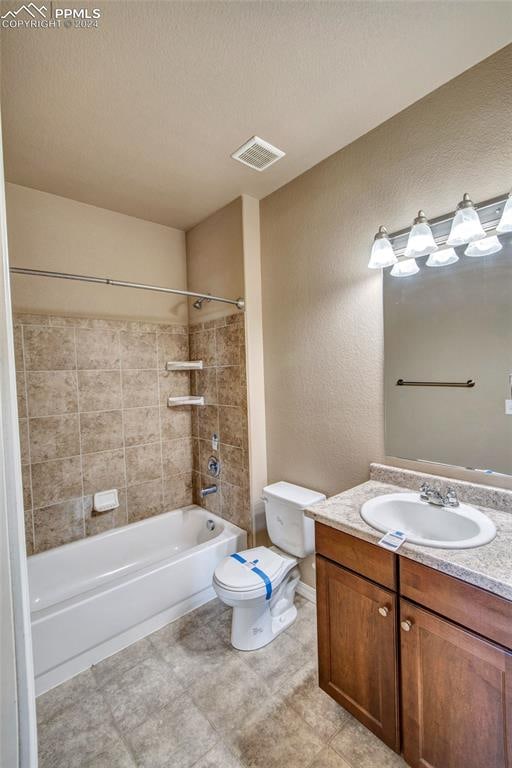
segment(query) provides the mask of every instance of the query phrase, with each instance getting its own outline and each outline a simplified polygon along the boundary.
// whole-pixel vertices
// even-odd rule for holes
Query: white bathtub
[[[213,598],[212,577],[217,563],[227,555],[246,547],[246,531],[196,506],[189,506],[32,556],[28,560],[33,648],[37,695],[42,693]],[[212,520],[215,526],[210,532],[207,522]]]

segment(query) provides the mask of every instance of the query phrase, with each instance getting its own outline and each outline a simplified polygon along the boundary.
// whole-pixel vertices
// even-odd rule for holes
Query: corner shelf
[[[170,361],[166,362],[165,367],[165,371],[190,371],[199,370],[203,369],[203,360],[197,361]]]
[[[167,402],[168,407],[183,406],[187,405],[200,406],[204,405],[204,396],[187,396],[173,397],[169,396]]]

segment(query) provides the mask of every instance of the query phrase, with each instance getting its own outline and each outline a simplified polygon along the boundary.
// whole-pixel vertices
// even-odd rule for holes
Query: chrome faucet
[[[211,485],[205,488],[201,488],[199,493],[200,493],[201,498],[205,498],[207,496],[216,493],[218,489],[216,484]]]
[[[426,482],[420,486],[420,499],[436,506],[455,507],[459,506],[459,501],[455,489],[451,487],[448,488],[444,496],[441,491],[431,486]]]

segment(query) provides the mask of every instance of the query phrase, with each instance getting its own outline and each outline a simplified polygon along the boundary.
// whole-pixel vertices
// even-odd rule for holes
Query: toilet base
[[[294,568],[280,586],[270,601],[262,600],[248,601],[244,604],[239,604],[233,607],[231,635],[231,642],[234,648],[244,651],[256,650],[267,645],[294,622],[297,616],[297,610],[294,604],[295,592],[300,576],[298,568]]]

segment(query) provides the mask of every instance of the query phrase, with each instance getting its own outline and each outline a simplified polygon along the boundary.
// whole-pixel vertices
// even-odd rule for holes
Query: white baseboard
[[[300,595],[315,604],[316,604],[316,589],[308,585],[301,581],[300,580],[297,586],[296,591]]]

